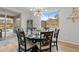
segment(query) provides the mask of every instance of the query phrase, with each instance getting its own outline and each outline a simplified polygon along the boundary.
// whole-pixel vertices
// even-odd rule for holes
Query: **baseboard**
[[[59,44],[65,45],[76,48],[79,48],[79,44],[67,41],[63,41],[61,40],[60,39]]]

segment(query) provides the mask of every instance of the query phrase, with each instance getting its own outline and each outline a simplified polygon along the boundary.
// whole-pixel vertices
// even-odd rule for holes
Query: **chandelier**
[[[42,14],[44,12],[48,10],[41,7],[33,7],[31,10],[33,13],[35,17],[37,15],[38,16]]]
[[[79,17],[78,10],[76,8],[72,8],[71,14],[69,15],[68,19],[71,19],[74,23],[76,19],[79,19]]]

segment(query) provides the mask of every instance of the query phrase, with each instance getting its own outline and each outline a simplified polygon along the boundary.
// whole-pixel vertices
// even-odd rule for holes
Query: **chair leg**
[[[17,50],[20,52],[20,49]]]
[[[20,45],[19,43],[18,51],[20,52]]]
[[[51,52],[51,43],[50,43],[50,52]],[[50,41],[51,42],[51,41]]]
[[[56,42],[56,48],[58,52],[58,44]]]
[[[51,53],[51,49],[50,47],[50,51]]]

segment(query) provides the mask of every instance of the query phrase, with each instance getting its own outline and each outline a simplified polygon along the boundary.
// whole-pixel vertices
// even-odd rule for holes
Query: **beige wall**
[[[39,28],[41,28],[41,20],[40,16],[34,16],[33,21],[33,26]]]
[[[67,18],[71,12],[71,9],[73,8],[60,8],[60,13],[59,11],[60,15],[60,18],[59,16],[60,20],[60,38],[64,41],[70,42],[75,44],[79,44],[79,19],[77,19],[77,20],[74,24],[72,20],[67,19]],[[79,11],[79,8],[78,9]]]

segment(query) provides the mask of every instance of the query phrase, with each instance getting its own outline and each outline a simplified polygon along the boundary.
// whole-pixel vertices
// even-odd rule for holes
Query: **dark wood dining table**
[[[32,48],[32,52],[35,52],[40,51],[39,48],[38,48],[36,43],[38,43],[38,41],[41,45],[41,41],[45,40],[45,38],[42,38],[38,35],[39,36],[35,35],[36,36],[31,35],[30,36],[26,36],[26,37],[29,41],[33,41],[31,42],[35,44],[36,45]],[[41,47],[41,46],[40,45],[40,47]]]
[[[27,36],[25,37],[29,40],[32,40],[34,42],[39,42],[43,40],[45,40],[45,38],[41,38],[40,35],[29,35],[31,36]]]

